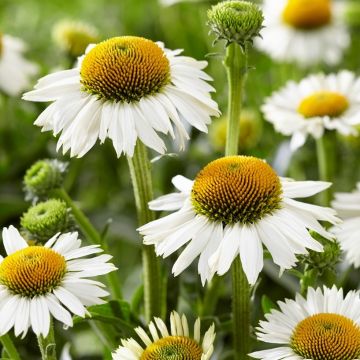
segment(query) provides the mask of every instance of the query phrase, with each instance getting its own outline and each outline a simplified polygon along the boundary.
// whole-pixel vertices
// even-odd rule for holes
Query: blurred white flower
[[[358,182],[356,190],[350,193],[335,193],[335,199],[332,203],[332,205],[338,212],[340,217],[344,218],[344,222],[330,230],[336,235],[341,247],[345,251],[346,260],[356,268],[360,267],[360,249],[359,245],[360,233],[360,182]]]
[[[12,36],[0,33],[0,90],[1,90],[8,95],[12,96],[16,96],[29,87],[31,83],[31,77],[37,73],[38,67],[33,63],[25,59],[23,55],[26,49],[25,43],[21,40]]]
[[[263,10],[265,19],[264,24],[265,28],[261,31],[262,39],[259,38],[255,39],[255,43],[258,48],[267,53],[273,60],[295,62],[302,66],[310,66],[319,63],[324,63],[332,65],[339,63],[342,57],[344,50],[350,45],[350,36],[344,22],[344,18],[342,15],[343,6],[340,2],[332,0],[264,0]]]
[[[299,83],[290,80],[284,87],[267,98],[262,108],[265,118],[274,125],[275,130],[283,134],[292,136],[290,146],[293,151],[304,145],[308,134],[317,139],[323,136],[325,129],[331,130],[335,130],[344,135],[357,135],[358,131],[355,125],[360,124],[360,78],[357,78],[354,73],[344,70],[336,74],[325,75],[323,74],[311,75],[305,78]]]

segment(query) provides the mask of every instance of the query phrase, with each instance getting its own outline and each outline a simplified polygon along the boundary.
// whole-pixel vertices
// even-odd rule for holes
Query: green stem
[[[154,214],[149,208],[147,203],[153,199],[151,171],[151,165],[148,157],[147,150],[144,144],[138,141],[136,145],[133,157],[128,157],[129,169],[133,187],[138,219],[138,223],[140,226],[155,219]],[[143,245],[142,249],[143,269],[144,292],[145,310],[145,317],[148,322],[155,316],[162,316],[162,301],[163,295],[162,282],[160,268],[160,264],[155,252],[154,246],[149,246]]]
[[[319,176],[319,180],[324,181],[332,181],[332,174],[330,161],[331,153],[331,149],[332,145],[330,139],[327,138],[329,134],[324,132],[323,136],[316,140],[317,156],[318,162]],[[321,201],[322,205],[326,206],[330,206],[331,201],[332,197],[332,191],[330,187],[321,193],[322,198]]]
[[[233,300],[232,304],[233,318],[233,336],[234,358],[236,360],[245,360],[250,358],[247,355],[251,350],[250,324],[251,320],[250,315],[251,310],[250,306],[250,287],[245,274],[242,268],[240,257],[237,257],[232,266],[232,286]]]
[[[236,155],[238,152],[238,146],[240,130],[240,115],[242,103],[244,86],[246,78],[247,66],[247,48],[244,52],[239,45],[232,43],[227,48],[226,56],[224,62],[227,72],[229,97],[228,102],[228,114],[226,146],[225,153],[227,156],[232,155]]]
[[[209,316],[214,314],[219,297],[219,295],[221,288],[222,282],[222,278],[219,276],[215,275],[207,286],[201,310],[201,316]]]
[[[1,335],[0,340],[6,352],[11,360],[19,360],[21,359],[19,354],[9,334],[6,334],[2,336]]]
[[[81,230],[89,241],[93,244],[101,245],[104,251],[108,253],[108,246],[106,242],[102,239],[99,233],[86,216],[76,205],[68,194],[64,189],[61,188],[54,190],[52,195],[65,201],[67,205],[71,208],[72,213],[75,219]],[[107,279],[113,298],[118,299],[122,299],[122,292],[118,276],[116,270],[107,274]]]
[[[103,242],[99,233],[91,223],[84,213],[77,206],[65,190],[63,188],[54,190],[54,195],[64,200],[71,209],[72,213],[74,216],[83,233],[92,244],[98,244],[102,245]]]
[[[39,347],[41,352],[42,360],[57,360],[56,353],[56,344],[54,336],[54,331],[53,322],[51,319],[50,324],[50,328],[49,333],[46,338],[41,335],[38,336],[38,341]]]
[[[238,145],[240,129],[240,115],[247,70],[247,47],[243,51],[238,45],[233,43],[228,46],[224,64],[227,70],[227,74],[229,87],[228,113],[227,136],[225,155],[229,156],[238,154]],[[251,317],[250,300],[250,286],[243,271],[241,261],[238,256],[232,266],[232,284],[233,336],[234,360],[243,360],[248,359],[247,355],[251,349],[250,326]]]

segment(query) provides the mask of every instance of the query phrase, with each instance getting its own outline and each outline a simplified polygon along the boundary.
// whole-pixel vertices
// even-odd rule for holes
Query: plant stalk
[[[316,140],[316,144],[318,164],[319,176],[319,180],[324,181],[331,182],[333,181],[332,176],[331,162],[333,154],[332,153],[332,139],[329,138],[330,134],[325,132],[322,137]],[[332,189],[328,188],[321,193],[321,202],[323,206],[330,206],[331,201],[332,197]]]
[[[39,347],[41,352],[42,360],[57,360],[56,353],[56,344],[54,334],[54,328],[52,319],[51,318],[50,324],[50,328],[47,337],[44,337],[41,335],[38,336],[38,341]]]
[[[240,116],[245,84],[247,73],[247,47],[243,49],[235,43],[228,45],[226,57],[224,63],[227,71],[229,99],[228,102],[228,112],[227,133],[225,153],[226,156],[238,155],[238,151],[240,130]],[[233,338],[234,360],[245,360],[250,358],[246,355],[251,351],[250,325],[251,320],[250,295],[250,286],[243,271],[240,257],[237,257],[233,263],[232,268],[232,300],[233,322]]]
[[[128,157],[128,161],[130,173],[134,194],[139,227],[155,219],[154,213],[149,208],[147,203],[153,199],[153,193],[151,171],[151,164],[148,157],[147,149],[143,143],[138,140],[133,157]],[[162,316],[163,291],[160,266],[159,260],[156,255],[154,246],[142,245],[143,272],[145,315],[146,321],[150,321],[155,316]]]
[[[11,360],[21,360],[20,356],[9,334],[8,333],[0,337],[0,340],[7,354]]]

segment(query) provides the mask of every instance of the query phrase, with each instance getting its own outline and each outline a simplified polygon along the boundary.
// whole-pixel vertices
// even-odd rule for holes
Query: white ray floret
[[[332,203],[332,206],[337,210],[339,214],[344,220],[341,224],[331,229],[339,241],[341,247],[345,253],[346,260],[356,268],[360,267],[360,250],[359,246],[360,232],[360,183],[357,183],[356,190],[350,193],[335,193],[335,199]]]
[[[297,293],[295,300],[286,299],[277,303],[279,309],[274,309],[269,313],[265,315],[266,320],[261,321],[256,329],[256,334],[259,341],[274,344],[275,348],[254,352],[248,355],[254,358],[265,360],[296,360],[320,358],[325,359],[342,359],[357,360],[360,349],[360,300],[359,291],[350,291],[345,297],[342,290],[335,287],[319,289],[309,288],[306,299]]]
[[[334,224],[339,222],[335,210],[298,201],[293,199],[308,197],[327,189],[332,183],[313,181],[296,181],[278,177],[268,165],[259,159],[239,156],[219,159],[209,164],[198,175],[195,182],[179,175],[173,178],[173,183],[180,192],[163,196],[150,202],[150,209],[158,211],[176,211],[171,214],[142,226],[138,230],[144,237],[144,243],[148,245],[154,244],[157,255],[167,257],[187,245],[176,261],[172,269],[175,276],[180,275],[199,255],[198,270],[203,284],[211,279],[215,273],[222,275],[228,271],[234,259],[240,255],[243,268],[250,284],[254,285],[263,267],[263,245],[271,254],[274,262],[282,269],[289,269],[295,266],[297,261],[296,254],[307,254],[307,249],[323,251],[322,245],[311,236],[308,230],[312,230],[329,239],[335,237],[323,228],[318,221],[327,221]],[[268,197],[273,195],[264,193],[256,181],[267,178],[263,170],[269,169],[272,181],[278,182],[279,191],[276,195],[277,205],[272,209],[258,216],[255,211],[253,219],[239,217],[228,224],[225,220],[220,221],[204,212],[202,214],[193,199],[196,194],[195,184],[198,178],[207,171],[208,167],[227,161],[237,163],[239,158],[240,163],[245,159],[250,162],[247,172],[256,171],[260,166],[259,177],[248,178],[240,172],[238,178],[234,178],[235,188],[229,183],[225,173],[224,178],[210,175],[215,187],[222,183],[222,188],[214,188],[214,193],[210,193],[210,186],[205,193],[210,204],[218,199],[223,199],[231,192],[230,205],[238,195],[240,201],[238,207],[228,211],[225,215],[237,214],[238,209],[246,205],[250,207],[256,203],[243,204],[241,199],[260,196]],[[252,160],[256,161],[256,167],[252,169]],[[246,187],[237,186],[242,180]],[[249,216],[249,210],[245,210],[244,216]],[[224,174],[223,170],[217,173]],[[229,209],[225,203],[225,209]]]
[[[8,95],[13,96],[17,96],[24,90],[28,89],[31,84],[31,78],[38,72],[38,66],[24,58],[24,53],[26,50],[26,46],[24,42],[19,39],[6,34],[2,35],[0,33],[0,90],[1,90]]]
[[[146,39],[134,37],[120,37],[110,39],[96,45],[90,45],[76,68],[51,74],[39,80],[34,90],[23,95],[24,100],[45,102],[52,101],[51,105],[41,114],[35,122],[44,131],[53,131],[54,136],[60,135],[57,145],[57,149],[63,148],[63,154],[70,150],[70,156],[81,157],[91,149],[99,138],[102,144],[107,138],[111,140],[118,157],[122,154],[133,156],[135,145],[138,139],[150,148],[162,154],[166,151],[165,141],[158,134],[164,134],[176,139],[182,150],[189,137],[186,129],[192,126],[205,133],[212,116],[219,116],[218,105],[211,98],[210,93],[215,89],[206,82],[213,80],[202,70],[207,66],[207,62],[180,55],[182,50],[168,50],[161,42],[155,43]],[[127,53],[127,49],[132,47],[132,52]],[[102,67],[100,72],[98,65],[100,62]]]
[[[166,325],[160,318],[155,318],[149,325],[149,329],[150,335],[141,327],[134,329],[141,340],[140,342],[132,338],[121,341],[121,345],[113,354],[113,360],[149,360],[153,359],[164,360],[168,359],[169,353],[175,358],[198,360],[209,360],[214,350],[215,331],[214,324],[210,326],[202,338],[199,318],[194,322],[193,335],[190,334],[189,325],[185,315],[180,316],[177,312],[173,311],[170,317],[170,329]]]
[[[350,44],[350,35],[344,23],[343,10],[343,6],[340,1],[328,0],[329,1],[317,0],[308,1],[300,0],[264,0],[263,10],[264,16],[264,28],[261,32],[261,38],[255,39],[255,44],[258,49],[263,51],[276,61],[294,62],[303,67],[308,67],[320,63],[325,63],[331,65],[338,64],[341,60],[344,52]],[[286,7],[292,12],[292,19],[288,22],[284,17]],[[321,15],[325,15],[323,11],[329,11],[329,15],[327,20]],[[308,22],[311,16],[312,25]],[[307,7],[309,14],[305,14]],[[289,6],[294,8],[291,11]],[[311,12],[312,5],[314,7]]]
[[[346,70],[343,70],[336,74],[325,75],[323,74],[311,75],[305,78],[298,83],[290,81],[281,89],[275,92],[265,100],[262,110],[266,119],[274,125],[276,131],[291,137],[291,148],[293,151],[304,145],[308,135],[310,135],[317,139],[321,138],[326,130],[334,130],[346,136],[351,135],[358,136],[358,131],[356,125],[360,124],[360,79],[356,77],[354,73]]]
[[[2,230],[3,242],[7,256],[1,259],[0,266],[0,334],[3,335],[13,328],[16,336],[25,335],[31,327],[36,335],[48,336],[51,316],[68,326],[73,326],[71,313],[82,317],[88,315],[86,306],[105,303],[101,298],[108,295],[102,283],[88,278],[106,274],[117,269],[109,262],[111,255],[88,256],[102,252],[98,245],[93,245],[82,247],[77,233],[57,234],[43,246],[29,246],[15,227],[11,226]]]

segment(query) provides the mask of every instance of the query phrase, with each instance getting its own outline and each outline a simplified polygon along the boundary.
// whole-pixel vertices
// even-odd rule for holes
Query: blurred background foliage
[[[40,75],[72,66],[73,60],[56,45],[52,38],[52,28],[59,20],[68,19],[85,21],[97,28],[100,40],[119,35],[137,35],[164,42],[168,48],[183,48],[184,54],[200,60],[205,58],[209,63],[207,71],[213,78],[216,91],[214,97],[226,116],[227,93],[226,76],[221,63],[225,48],[221,43],[214,48],[206,24],[206,10],[217,1],[194,1],[165,6],[154,0],[0,0],[1,31],[23,39],[28,45],[27,57],[40,65]],[[65,186],[72,197],[88,215],[96,227],[101,230],[111,221],[107,238],[124,290],[126,300],[137,302],[136,294],[141,293],[141,263],[140,240],[136,232],[136,217],[127,164],[124,157],[117,159],[111,144],[107,141],[104,145],[93,148],[84,158],[71,160]],[[24,200],[22,179],[25,172],[37,159],[54,158],[68,161],[68,157],[55,152],[56,139],[49,133],[43,133],[32,124],[45,105],[27,102],[0,94],[0,227],[12,224],[18,227],[21,214],[30,206]],[[275,64],[267,56],[252,50],[249,59],[251,69],[246,87],[245,105],[255,123],[244,127],[243,134],[249,134],[240,142],[247,145],[240,149],[243,153],[265,158],[274,165],[280,174],[298,179],[318,179],[314,143],[310,138],[306,145],[292,156],[288,148],[288,140],[275,132],[272,126],[261,119],[260,107],[265,97],[291,79],[297,80],[312,71],[336,72],[336,68],[299,69],[289,64]],[[203,165],[223,154],[224,138],[222,125],[216,120],[210,130],[210,136],[193,131],[191,140],[186,151],[180,154],[162,157],[153,163],[155,195],[159,195],[172,191],[171,178],[178,173],[192,178]],[[201,311],[201,301],[204,291],[194,268],[189,269],[179,278],[170,277],[172,258],[165,260],[165,275],[170,289],[168,302],[170,311],[176,306],[194,316]],[[360,139],[347,139],[334,136],[333,141],[337,141],[339,152],[333,162],[337,176],[334,186],[336,190],[349,191],[360,178]],[[61,335],[60,346],[71,340],[74,359],[102,359],[102,344],[94,335],[87,323],[81,323],[76,329],[66,332],[60,328],[56,329]],[[258,290],[259,295],[265,293],[273,301],[293,294],[297,287],[297,281],[288,275],[278,278],[278,270],[268,265]],[[359,74],[360,60],[358,53],[360,42],[360,29],[355,26],[351,28],[353,44],[346,54],[341,67]],[[228,277],[223,282],[224,292],[216,311],[217,319],[222,321],[222,328],[226,329],[230,306]],[[29,337],[19,346],[26,359],[37,359],[36,338]],[[274,282],[281,284],[275,290]],[[218,353],[222,351],[220,339]],[[177,293],[181,293],[181,299],[177,299]],[[260,310],[255,316],[262,317]],[[221,333],[221,327],[216,331]]]

